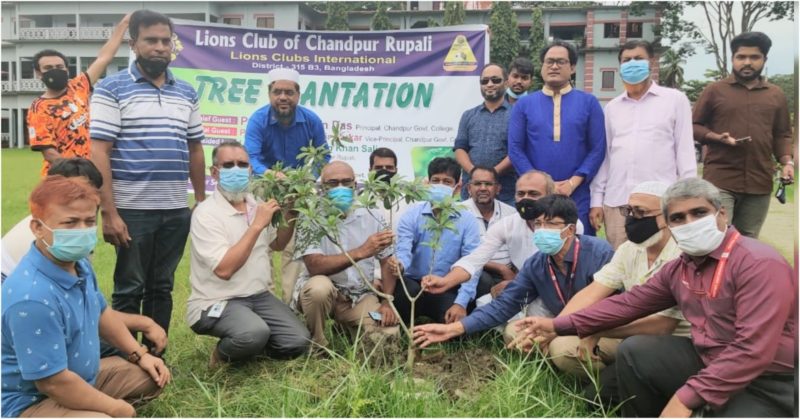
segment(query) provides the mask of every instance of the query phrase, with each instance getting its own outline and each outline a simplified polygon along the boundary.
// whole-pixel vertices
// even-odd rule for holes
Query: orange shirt
[[[40,151],[50,147],[54,148],[63,157],[67,158],[76,157],[89,158],[90,152],[89,117],[89,98],[92,88],[87,73],[82,73],[69,81],[66,92],[61,96],[54,98],[48,98],[40,97],[34,100],[29,109],[27,116],[30,143],[32,151]],[[45,159],[41,172],[41,177],[45,177],[50,165]]]

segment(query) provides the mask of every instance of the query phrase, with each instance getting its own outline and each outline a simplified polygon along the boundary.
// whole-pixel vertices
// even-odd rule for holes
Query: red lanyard
[[[580,247],[580,240],[576,237],[574,246],[573,263],[570,275],[567,278],[567,283],[570,293],[571,298],[574,286],[574,280],[577,267]],[[557,294],[563,305],[567,305],[567,300],[565,299],[559,284],[557,280],[555,272],[548,257],[548,267],[554,287],[557,293]]]
[[[731,250],[741,235],[738,231],[734,231],[731,235],[731,237],[726,244],[718,262],[716,266],[709,290],[707,294],[711,299],[716,298],[717,295],[722,282],[724,271],[730,255]],[[706,294],[701,290],[695,290],[690,287],[685,274],[685,269],[682,269],[681,276],[682,276],[681,280],[690,290],[699,295]]]

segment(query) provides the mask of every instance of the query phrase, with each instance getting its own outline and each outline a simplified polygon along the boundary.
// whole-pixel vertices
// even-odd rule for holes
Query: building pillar
[[[656,52],[651,68],[651,79],[656,82],[660,81],[659,80],[660,66],[660,53]],[[654,24],[656,26],[660,25],[662,17],[662,9],[657,7],[655,11]]]
[[[623,10],[621,13],[620,25],[619,36],[619,44],[620,46],[624,45],[627,40],[627,30],[628,14],[627,10]]]
[[[588,93],[592,93],[593,89],[594,61],[594,54],[592,51],[593,47],[594,25],[595,24],[594,13],[592,10],[588,10],[586,16],[586,26],[585,35],[586,45],[584,61],[584,74],[583,79],[584,83],[583,90]]]
[[[16,108],[17,114],[17,148],[25,148],[24,135],[24,125],[25,127],[24,118],[24,113],[22,108]]]
[[[14,148],[16,144],[16,121],[13,107],[7,109],[8,115],[9,133],[9,137],[8,148]]]

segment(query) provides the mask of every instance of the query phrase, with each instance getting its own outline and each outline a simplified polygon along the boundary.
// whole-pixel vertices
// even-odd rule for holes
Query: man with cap
[[[311,144],[316,147],[327,146],[324,126],[319,116],[309,109],[298,104],[300,98],[299,73],[293,69],[277,68],[269,71],[269,104],[256,110],[249,119],[245,134],[245,146],[250,158],[250,162],[254,175],[260,176],[280,161],[284,167],[298,167],[303,163],[297,157],[302,148]],[[284,302],[289,302],[295,282],[300,272],[300,264],[294,260],[294,237],[282,252],[282,290]]]
[[[610,262],[594,274],[594,281],[575,295],[558,316],[563,316],[585,308],[612,295],[618,290],[629,290],[644,283],[667,263],[680,255],[680,250],[671,235],[661,209],[660,200],[669,185],[658,181],[646,181],[634,187],[625,206],[619,208],[625,220],[625,229],[628,240],[620,245]],[[622,339],[638,334],[661,335],[672,334],[676,336],[690,337],[690,327],[678,309],[673,307],[619,327],[579,339],[576,335],[561,337],[566,355],[554,364],[561,370],[582,377],[587,377],[582,362],[590,361],[595,368],[601,368],[601,395],[607,399],[616,395],[616,379],[615,368],[603,368],[615,361],[617,347]],[[591,393],[596,386],[589,384],[586,389]]]

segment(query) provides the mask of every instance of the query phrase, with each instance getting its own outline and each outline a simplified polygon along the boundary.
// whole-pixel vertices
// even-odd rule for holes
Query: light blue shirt
[[[27,408],[46,397],[35,387],[35,381],[49,377],[67,369],[93,385],[99,370],[100,360],[99,319],[106,306],[106,302],[97,285],[95,274],[87,258],[76,262],[77,276],[70,274],[45,257],[34,245],[23,258],[15,270],[2,284],[2,417],[17,417]]]
[[[404,276],[409,279],[420,281],[422,277],[431,273],[438,276],[445,276],[459,259],[475,250],[480,243],[480,227],[474,216],[466,209],[461,210],[458,215],[454,216],[456,231],[445,230],[442,235],[440,241],[441,248],[436,251],[433,269],[430,273],[431,261],[434,257],[434,252],[426,243],[431,240],[431,233],[426,227],[426,222],[433,216],[430,202],[421,202],[408,207],[398,223],[396,256],[405,269]],[[465,308],[475,297],[478,279],[483,270],[477,270],[470,280],[460,285],[455,302]]]

